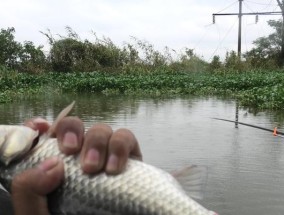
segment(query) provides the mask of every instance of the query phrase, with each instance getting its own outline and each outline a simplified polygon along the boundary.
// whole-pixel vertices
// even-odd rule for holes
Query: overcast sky
[[[216,17],[216,23],[212,25],[212,13],[222,12],[223,13],[238,12],[239,0],[0,0],[0,28],[15,27],[16,31],[16,40],[21,41],[32,41],[37,45],[42,45],[47,46],[47,39],[38,31],[46,31],[47,27],[54,34],[59,34],[64,35],[65,31],[65,26],[70,26],[79,34],[82,39],[93,39],[91,31],[96,32],[98,36],[104,36],[108,37],[117,45],[122,46],[124,42],[131,42],[130,35],[152,43],[156,49],[161,50],[166,46],[176,50],[178,52],[184,50],[185,47],[194,49],[195,53],[206,60],[211,60],[213,55],[219,55],[223,58],[226,51],[237,50],[238,16],[220,16]],[[262,36],[266,36],[273,31],[267,24],[267,20],[274,19],[280,19],[282,16],[260,16],[257,25],[255,22],[255,16],[243,16],[242,45],[242,52],[249,50],[252,46],[252,41]],[[276,0],[243,0],[243,12],[251,12],[280,11]]]

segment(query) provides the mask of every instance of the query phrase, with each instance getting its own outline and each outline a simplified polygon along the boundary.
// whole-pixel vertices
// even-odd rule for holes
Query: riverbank
[[[173,96],[190,94],[200,96],[214,95],[219,96],[226,96],[237,99],[242,106],[260,109],[268,109],[273,110],[280,109],[284,109],[284,76],[282,71],[268,72],[254,71],[238,73],[190,73],[163,71],[147,73],[136,73],[120,74],[95,72],[85,73],[45,73],[36,75],[8,71],[0,73],[0,102],[11,102],[16,99],[22,99],[36,94],[72,92],[75,93],[85,92],[90,93],[102,93],[108,95],[119,94],[157,96],[169,95]]]

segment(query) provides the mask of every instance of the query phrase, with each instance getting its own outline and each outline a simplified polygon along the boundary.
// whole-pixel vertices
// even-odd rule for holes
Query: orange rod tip
[[[274,136],[277,136],[277,127],[275,127],[273,133]]]

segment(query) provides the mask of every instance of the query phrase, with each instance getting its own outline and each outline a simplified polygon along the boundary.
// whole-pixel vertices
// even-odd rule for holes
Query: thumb
[[[26,215],[30,214],[45,215],[49,214],[48,210],[47,203],[46,195],[51,192],[58,187],[64,178],[64,169],[63,162],[57,157],[53,157],[46,160],[40,164],[36,167],[32,169],[27,170],[20,174],[16,176],[12,183],[12,197],[15,215]]]

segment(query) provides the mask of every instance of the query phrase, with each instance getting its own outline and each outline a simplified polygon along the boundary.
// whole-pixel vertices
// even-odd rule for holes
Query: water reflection
[[[166,99],[115,96],[111,97],[84,94],[84,95],[47,96],[9,104],[0,104],[0,118],[1,124],[21,124],[25,119],[35,116],[42,116],[52,121],[57,113],[72,101],[76,100],[76,106],[72,114],[82,118],[87,128],[97,122],[106,122],[116,129],[120,127],[126,127],[134,131],[140,143],[144,156],[145,161],[169,171],[194,163],[207,166],[209,171],[208,180],[205,196],[202,202],[205,206],[222,214],[239,215],[284,214],[284,208],[282,204],[284,197],[284,167],[283,144],[284,139],[273,137],[271,133],[253,128],[241,126],[237,129],[233,123],[224,122],[212,120],[211,117],[225,118],[234,120],[236,102],[229,100],[222,100],[214,98],[197,98],[187,97]],[[249,110],[239,109],[239,121],[273,129],[276,125],[281,129],[283,125],[284,115],[280,112],[253,112]]]

